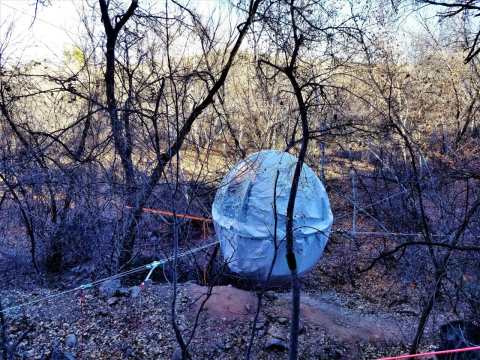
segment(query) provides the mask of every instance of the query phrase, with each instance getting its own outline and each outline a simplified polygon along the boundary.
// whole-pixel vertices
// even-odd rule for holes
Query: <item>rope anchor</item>
[[[150,278],[156,268],[164,263],[164,261],[154,261],[151,263],[146,265],[146,269],[149,269],[149,271],[147,275],[143,281],[140,285],[141,288],[143,289],[146,285],[149,280],[150,282]]]

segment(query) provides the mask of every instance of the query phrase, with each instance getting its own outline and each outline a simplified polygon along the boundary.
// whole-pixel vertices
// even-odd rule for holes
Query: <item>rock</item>
[[[287,334],[286,329],[277,325],[273,324],[274,325],[270,326],[267,332],[268,335],[278,338],[282,339],[286,339],[287,338]]]
[[[107,302],[108,305],[111,306],[115,305],[119,300],[119,299],[115,297],[112,297],[108,299]]]
[[[136,298],[140,295],[141,291],[141,288],[138,286],[134,286],[129,289],[130,297],[132,298]]]
[[[130,290],[128,288],[122,287],[118,289],[117,289],[114,295],[117,296],[121,297],[125,297],[130,295]]]
[[[306,333],[306,329],[305,324],[303,321],[300,321],[299,328],[299,334],[301,335]]]
[[[256,322],[255,327],[256,330],[260,330],[264,328],[265,324],[265,322],[264,321],[260,321],[260,320]]]
[[[227,340],[225,341],[224,341],[222,345],[222,349],[227,351],[231,349],[233,347],[233,343],[231,341]]]
[[[183,360],[182,353],[181,349],[180,348],[176,348],[176,349],[172,355],[172,360]]]
[[[272,325],[268,330],[265,345],[265,350],[269,351],[270,350],[279,350],[281,351],[288,350],[287,334],[285,330],[277,325]]]
[[[209,317],[219,319],[224,321],[241,320],[248,318],[255,312],[257,299],[250,291],[241,290],[231,286],[217,286],[212,288],[212,293],[206,302],[203,309]],[[195,315],[198,311],[208,291],[209,288],[191,284],[187,288],[187,297],[195,302],[192,307],[191,315]]]
[[[103,283],[102,284],[99,288],[100,295],[106,298],[110,298],[110,297],[114,296],[117,291],[121,286],[120,280],[116,279],[112,280],[110,280]]]
[[[270,290],[264,293],[264,295],[267,300],[273,301],[277,299],[277,297],[274,291]]]
[[[74,348],[77,344],[77,339],[75,335],[74,334],[70,334],[66,336],[65,341],[65,345],[70,348]]]
[[[280,339],[272,337],[267,337],[267,339],[265,345],[265,350],[269,351],[274,350],[284,351],[288,350],[288,345],[285,340]]]
[[[339,349],[331,347],[325,347],[325,348],[320,350],[320,351],[317,355],[319,360],[338,360],[343,358],[344,356],[344,352]]]
[[[285,317],[280,317],[275,320],[280,324],[284,325],[288,323],[288,319]]]
[[[24,356],[27,358],[31,358],[35,356],[35,351],[36,350],[33,349],[29,350],[25,352],[24,351]]]

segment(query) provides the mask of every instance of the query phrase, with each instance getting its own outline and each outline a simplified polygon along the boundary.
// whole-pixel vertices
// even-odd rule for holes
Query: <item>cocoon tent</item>
[[[277,254],[271,277],[272,281],[290,277],[290,272],[286,259],[286,215],[292,180],[297,158],[285,152],[268,150],[252,154],[235,165],[222,181],[214,200],[212,212],[215,229],[223,256],[231,271],[248,278],[262,281],[266,280],[277,247]],[[311,168],[304,164],[301,173],[294,211],[294,249],[297,260],[298,273],[302,274],[310,270],[319,260],[327,243],[333,220],[329,200],[323,185]],[[276,213],[277,223],[275,236],[274,193],[276,187]],[[278,171],[278,180],[275,186]]]

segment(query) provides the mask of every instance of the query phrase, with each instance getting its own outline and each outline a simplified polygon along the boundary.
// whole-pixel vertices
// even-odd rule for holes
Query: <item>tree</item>
[[[453,18],[462,15],[465,20],[465,46],[468,52],[465,58],[465,62],[468,63],[472,61],[480,52],[479,40],[480,38],[480,31],[471,29],[475,25],[470,22],[470,19],[479,15],[480,13],[480,3],[477,1],[459,0],[461,1],[446,1],[424,0],[420,0],[420,4],[432,5],[436,8],[445,10],[439,12],[438,16],[443,19],[448,18]]]
[[[295,104],[295,124],[292,131],[289,135],[291,140],[287,145],[287,151],[294,148],[299,144],[298,159],[293,174],[286,215],[286,255],[292,281],[292,303],[290,336],[289,359],[298,359],[298,344],[301,286],[297,271],[297,262],[294,237],[295,205],[297,192],[300,181],[302,168],[306,158],[309,140],[317,134],[324,136],[323,129],[314,131],[310,129],[314,112],[322,101],[326,103],[329,111],[333,108],[328,103],[327,89],[329,84],[321,79],[333,74],[338,65],[332,51],[334,47],[341,48],[342,41],[352,36],[355,31],[348,25],[352,18],[343,19],[333,10],[324,7],[317,1],[298,2],[291,0],[286,3],[273,1],[268,4],[269,10],[264,13],[264,27],[273,40],[274,55],[263,53],[259,54],[259,67],[267,82],[283,83],[282,90],[294,98]],[[331,124],[343,129],[347,124]],[[282,82],[282,76],[288,80],[288,86]],[[324,73],[321,65],[327,65],[327,69]],[[347,52],[341,55],[348,56]],[[263,67],[269,67],[268,71]]]

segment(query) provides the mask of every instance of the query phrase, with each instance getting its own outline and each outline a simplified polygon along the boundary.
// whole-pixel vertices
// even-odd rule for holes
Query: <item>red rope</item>
[[[194,215],[173,213],[169,211],[151,208],[143,208],[141,209],[143,212],[157,214],[165,216],[169,216],[197,221],[202,222],[202,239],[208,239],[209,228],[207,224],[212,222],[212,219]],[[134,207],[127,205],[128,210]]]
[[[182,218],[199,221],[204,222],[212,222],[212,219],[193,215],[185,214],[180,214],[158,209],[148,208],[142,208],[142,211],[148,213],[152,213],[167,216],[174,216],[178,218]],[[130,206],[126,206],[127,208],[132,209],[132,207]]]
[[[473,346],[475,347],[470,347],[450,350],[446,350],[430,352],[414,354],[409,354],[397,356],[380,358],[376,360],[392,360],[407,359],[422,358],[431,356],[436,355],[448,354],[465,352],[472,351],[478,351],[480,350],[480,346]]]

